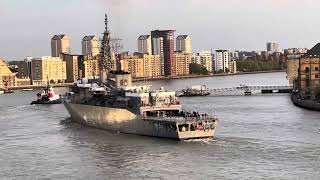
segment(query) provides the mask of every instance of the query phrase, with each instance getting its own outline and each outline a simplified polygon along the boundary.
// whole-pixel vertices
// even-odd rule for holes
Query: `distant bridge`
[[[236,96],[247,95],[262,94],[281,93],[288,93],[292,92],[293,88],[293,86],[286,85],[278,86],[280,85],[270,86],[254,86],[240,85],[239,87],[225,88],[219,88],[211,89],[209,88],[205,90],[199,90],[201,91],[211,93],[207,96]],[[182,91],[177,91],[177,94],[182,93],[184,92]]]

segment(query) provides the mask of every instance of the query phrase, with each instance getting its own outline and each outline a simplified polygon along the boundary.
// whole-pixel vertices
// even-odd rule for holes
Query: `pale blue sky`
[[[190,34],[192,39],[194,51],[222,48],[234,50],[264,50],[266,41],[277,41],[284,47],[305,47],[310,48],[319,41],[320,24],[316,22],[320,19],[320,1],[315,0],[201,0],[0,0],[0,56],[8,60],[21,60],[27,56],[36,56],[50,55],[50,38],[55,34],[65,33],[71,36],[73,53],[80,53],[80,42],[83,36],[92,34],[100,36],[104,28],[104,13],[108,12],[110,19],[110,26],[112,35],[124,39],[125,50],[136,51],[137,37],[141,34],[149,34],[152,29],[176,29],[176,35],[183,34]]]

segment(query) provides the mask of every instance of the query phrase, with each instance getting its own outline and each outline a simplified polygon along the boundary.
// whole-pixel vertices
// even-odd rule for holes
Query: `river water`
[[[301,109],[292,105],[288,95],[267,95],[243,96],[205,97],[182,98],[181,101],[185,108],[190,110],[199,109],[203,112],[217,115],[220,120],[215,139],[211,140],[194,140],[179,142],[163,139],[122,134],[116,134],[83,126],[75,123],[71,123],[67,112],[62,105],[40,106],[27,105],[34,99],[35,92],[18,92],[14,94],[0,95],[0,179],[320,179],[320,124],[319,113]],[[245,75],[177,80],[159,81],[149,82],[156,88],[163,86],[172,89],[180,89],[193,85],[205,84],[212,88],[233,87],[240,84],[255,85],[287,85],[286,73],[271,73],[267,74]],[[58,89],[62,94],[67,89]]]

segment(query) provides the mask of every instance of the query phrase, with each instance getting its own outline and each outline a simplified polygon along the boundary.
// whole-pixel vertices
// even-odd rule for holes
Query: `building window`
[[[316,73],[315,78],[319,78],[319,75],[317,74]]]
[[[309,73],[310,71],[309,67],[306,67],[305,69],[305,73]]]
[[[319,71],[319,67],[315,67],[315,71]]]
[[[310,76],[308,74],[306,77],[306,87],[309,88],[310,86]]]

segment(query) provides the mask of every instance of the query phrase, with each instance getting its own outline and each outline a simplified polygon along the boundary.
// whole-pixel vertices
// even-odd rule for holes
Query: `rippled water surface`
[[[199,109],[204,112],[217,115],[221,120],[214,140],[194,140],[179,142],[170,140],[121,134],[114,134],[106,131],[89,128],[70,122],[68,114],[63,105],[37,106],[28,105],[34,98],[36,92],[18,92],[14,94],[0,95],[0,179],[320,179],[320,122],[319,113],[300,109],[292,105],[288,95],[269,95],[218,97],[198,97],[181,99],[185,109]],[[205,84],[212,88],[231,87],[241,84],[256,85],[287,85],[284,72],[267,74],[250,75],[149,82],[155,87],[165,86],[170,89],[180,89],[190,85]],[[58,89],[62,94],[67,89]]]

